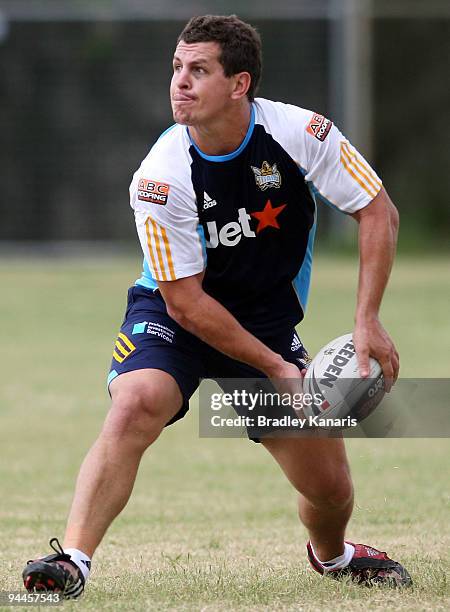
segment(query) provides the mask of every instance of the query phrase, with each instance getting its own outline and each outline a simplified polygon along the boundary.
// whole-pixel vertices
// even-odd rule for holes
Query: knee
[[[157,392],[146,393],[136,387],[135,389],[125,389],[114,394],[111,406],[103,428],[102,434],[117,441],[126,440],[144,449],[158,437],[165,425],[164,412],[160,409],[161,404]]]

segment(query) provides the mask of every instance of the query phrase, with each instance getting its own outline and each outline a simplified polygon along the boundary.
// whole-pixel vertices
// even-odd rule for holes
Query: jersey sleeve
[[[198,217],[195,196],[188,177],[184,180],[167,169],[159,169],[152,163],[144,164],[134,175],[130,188],[130,203],[134,211],[137,230],[144,255],[154,279],[160,281],[171,281],[197,274],[204,269],[205,265],[200,236],[198,232]]]
[[[350,143],[330,120],[316,113],[308,112],[306,126],[304,121],[301,137],[304,143],[306,180],[311,182],[321,197],[345,213],[353,213],[364,207],[372,201],[381,189],[382,185],[381,180],[365,159]]]
[[[305,176],[305,180],[310,183],[316,193],[323,199],[345,213],[354,213],[370,203],[380,190],[382,186],[381,180],[365,159],[350,143],[330,120],[320,114],[292,105],[258,99],[258,106],[265,121],[275,138],[293,158]]]

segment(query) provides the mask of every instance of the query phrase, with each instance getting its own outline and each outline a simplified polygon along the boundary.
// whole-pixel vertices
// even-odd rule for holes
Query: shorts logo
[[[133,343],[129,340],[127,336],[121,332],[120,332],[116,341],[115,346],[113,353],[113,357],[118,363],[122,363],[126,358],[136,350],[136,348]]]
[[[170,186],[166,184],[143,178],[139,180],[137,195],[139,200],[153,203],[161,205],[165,205],[167,202]]]
[[[154,322],[149,322],[148,324],[147,333],[162,339],[167,342],[172,344],[174,340],[175,332],[171,329],[164,325]]]
[[[147,321],[142,321],[144,322],[136,323],[134,324],[132,332],[132,335],[140,334],[145,333],[146,329]]]
[[[312,118],[307,126],[306,131],[317,139],[323,142],[326,138],[333,124],[330,120],[319,114],[314,113]]]
[[[277,169],[277,165],[275,163],[272,167],[267,161],[264,161],[262,165],[261,169],[251,166],[255,177],[256,185],[263,191],[269,188],[279,188],[281,185],[281,177],[280,173]]]
[[[291,351],[295,352],[301,348],[302,348],[302,344],[301,341],[296,333],[294,333],[294,334],[291,345]]]

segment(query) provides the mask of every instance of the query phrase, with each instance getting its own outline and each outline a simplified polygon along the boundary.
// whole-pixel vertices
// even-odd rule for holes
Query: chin
[[[176,123],[182,125],[188,125],[186,126],[192,125],[192,122],[189,114],[178,111],[173,111],[173,118]]]

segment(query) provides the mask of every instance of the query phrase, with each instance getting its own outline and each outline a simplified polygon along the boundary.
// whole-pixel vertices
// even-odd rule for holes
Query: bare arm
[[[398,212],[383,187],[369,205],[352,215],[359,223],[359,242],[360,264],[354,336],[355,347],[357,351],[361,376],[369,376],[369,355],[375,357],[381,364],[387,383],[388,391],[391,385],[389,381],[397,379],[399,368],[399,356],[391,339],[381,324],[378,317],[383,294],[389,278],[395,254],[399,221]]]
[[[265,373],[268,377],[281,379],[286,378],[300,378],[300,372],[296,366],[287,362],[278,354],[274,352],[241,326],[234,316],[216,300],[207,294],[202,287],[203,273],[174,281],[161,281],[157,284],[166,303],[168,314],[185,329],[216,349],[232,358],[248,364]]]

